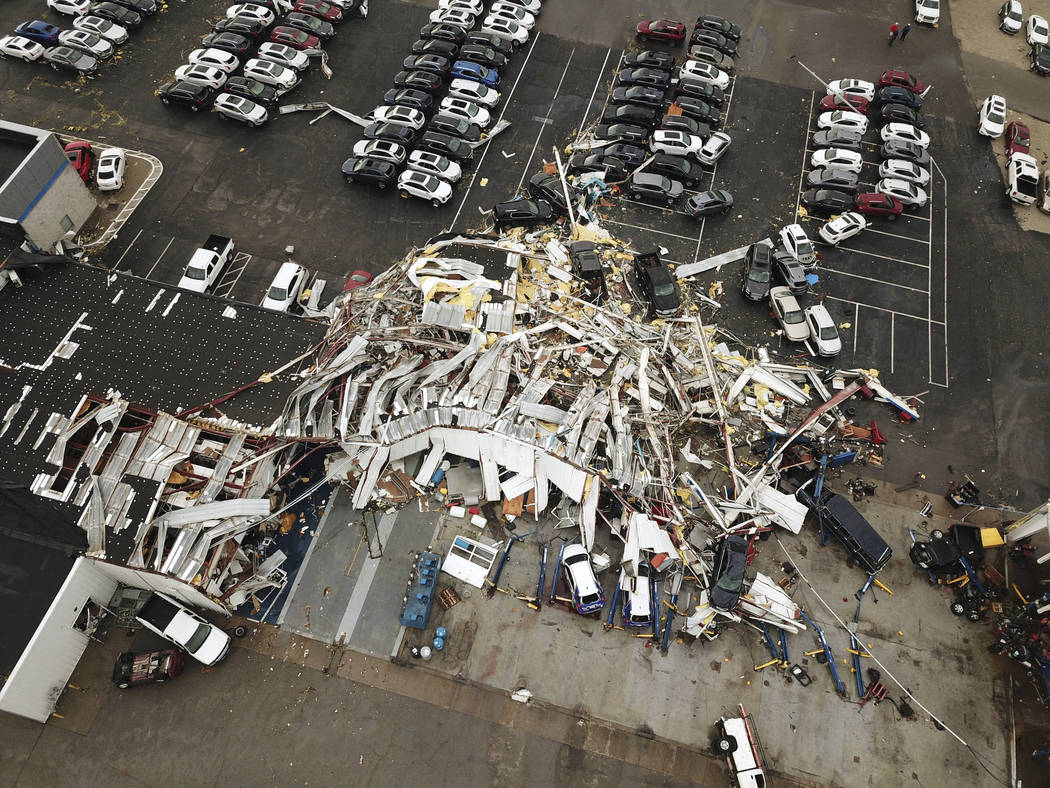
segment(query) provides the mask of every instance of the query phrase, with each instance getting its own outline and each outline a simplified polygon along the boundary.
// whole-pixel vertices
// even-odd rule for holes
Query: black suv
[[[392,162],[366,157],[351,157],[345,161],[342,167],[342,173],[347,183],[361,182],[376,185],[380,190],[395,182],[397,175],[397,167]]]
[[[189,107],[193,112],[209,106],[213,98],[215,91],[209,87],[186,81],[172,81],[161,85],[156,93],[164,104],[178,104]]]
[[[542,200],[535,200],[520,199],[496,204],[493,209],[494,221],[497,229],[519,226],[530,226],[551,221],[554,216],[554,210],[550,204]]]
[[[586,241],[577,241],[569,244],[569,255],[572,269],[576,276],[584,282],[587,298],[594,303],[600,303],[606,296],[606,286],[601,259],[594,242]]]
[[[662,262],[657,251],[652,251],[635,256],[634,265],[636,280],[643,293],[650,303],[650,316],[670,317],[677,314],[681,306],[680,294],[674,278],[666,264]]]
[[[222,91],[246,98],[270,110],[277,108],[279,96],[275,88],[252,78],[236,76],[228,79],[223,86]]]
[[[770,284],[772,273],[771,248],[764,244],[752,244],[748,249],[745,259],[745,268],[742,286],[742,292],[747,299],[754,301],[763,301],[769,296]]]

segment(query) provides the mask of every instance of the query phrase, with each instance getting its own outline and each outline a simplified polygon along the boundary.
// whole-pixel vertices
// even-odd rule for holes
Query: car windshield
[[[1005,116],[994,109],[991,109],[988,114],[988,120],[994,123],[1001,123],[1005,120]]]
[[[742,590],[743,580],[743,576],[736,578],[732,577],[727,573],[722,576],[716,583],[717,588],[730,593],[737,593]]]
[[[193,280],[205,280],[206,276],[204,268],[193,266],[189,266],[185,272],[185,278]]]
[[[248,86],[248,92],[255,96],[261,95],[265,89],[265,87],[262,83],[256,82]]]
[[[653,291],[655,296],[669,296],[674,294],[675,290],[673,283],[662,283],[655,286]]]
[[[1028,134],[1023,132],[1017,131],[1019,132],[1015,132],[1015,141],[1019,144],[1026,146],[1030,144],[1030,138]]]
[[[273,285],[269,290],[267,296],[270,299],[277,301],[281,301],[287,298],[288,294],[287,288],[277,285]]]
[[[770,270],[757,269],[759,270],[752,270],[749,274],[749,279],[757,283],[764,283],[770,281]]]
[[[823,340],[832,340],[837,338],[837,329],[833,326],[825,326],[819,330],[819,338]]]
[[[209,624],[200,624],[194,634],[186,643],[186,650],[193,654],[195,654],[205,642],[210,634],[211,628]]]
[[[297,30],[292,32],[290,28],[285,30],[285,35],[295,41],[301,43],[306,41],[308,37],[308,34],[302,31]]]
[[[789,311],[784,314],[784,322],[787,324],[798,324],[804,322],[804,312],[798,310],[794,311]]]

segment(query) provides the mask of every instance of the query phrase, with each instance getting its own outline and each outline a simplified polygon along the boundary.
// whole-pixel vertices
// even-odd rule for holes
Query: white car
[[[1048,25],[1047,20],[1041,16],[1033,14],[1029,18],[1026,27],[1026,36],[1028,44],[1032,46],[1039,44],[1045,45],[1050,44],[1050,25]]]
[[[116,191],[122,188],[126,162],[126,155],[123,149],[114,147],[103,150],[98,159],[96,175],[96,183],[100,191]]]
[[[816,151],[811,155],[810,164],[812,168],[828,168],[841,169],[853,173],[859,173],[863,164],[860,152],[837,148],[828,148]]]
[[[1006,0],[1001,7],[998,12],[1000,20],[999,28],[1004,32],[1011,35],[1015,34],[1021,30],[1023,23],[1023,12],[1021,4],[1018,0]]]
[[[522,26],[497,16],[486,16],[481,23],[479,32],[486,34],[495,35],[510,41],[516,46],[524,45],[528,40],[530,32]]]
[[[89,10],[93,0],[47,0],[47,6],[60,13],[73,16],[78,16],[86,14]]]
[[[88,14],[74,19],[72,24],[74,28],[94,33],[118,45],[126,42],[129,34],[125,28],[110,21],[94,15]]]
[[[440,23],[449,24],[469,31],[475,24],[477,17],[465,9],[459,8],[447,9],[439,8],[431,13],[429,19],[431,23]]]
[[[800,224],[795,223],[785,226],[780,232],[780,238],[786,252],[797,260],[802,265],[807,268],[813,267],[816,263],[816,252],[804,229]]]
[[[622,584],[624,624],[629,628],[647,628],[651,626],[653,617],[651,568],[649,563],[642,561],[637,564],[637,576],[632,578],[623,573]]]
[[[729,85],[730,79],[728,74],[711,64],[693,60],[687,60],[682,65],[679,72],[680,78],[690,79],[705,84],[711,85],[725,91]]]
[[[44,54],[44,47],[39,44],[21,36],[9,35],[0,38],[0,56],[17,58],[29,62],[37,60]]]
[[[261,59],[270,61],[297,71],[303,71],[309,67],[310,59],[305,53],[283,44],[272,42],[266,42],[259,46],[256,56]]]
[[[216,89],[220,88],[226,81],[228,75],[219,69],[210,66],[188,64],[178,67],[175,71],[175,79],[185,81]]]
[[[455,183],[461,178],[462,172],[460,165],[448,158],[432,152],[417,150],[409,154],[407,164],[408,169],[417,171],[436,176],[449,183]]]
[[[243,71],[244,75],[276,88],[279,94],[286,92],[299,83],[298,74],[293,70],[267,60],[255,58],[246,61]]]
[[[827,222],[819,229],[818,234],[824,242],[833,246],[858,234],[867,227],[867,220],[859,213],[848,211]]]
[[[726,152],[730,146],[732,141],[730,136],[723,132],[715,132],[710,135],[696,155],[696,157],[701,163],[712,167]]]
[[[453,96],[449,96],[441,100],[440,107],[441,113],[475,124],[484,129],[490,125],[491,119],[489,111],[472,101]]]
[[[287,312],[296,302],[300,296],[306,283],[307,274],[306,269],[296,263],[288,261],[282,264],[274,278],[261,305],[265,309],[281,312]]]
[[[499,102],[501,94],[495,89],[473,80],[458,78],[451,81],[448,91],[450,96],[470,101],[489,108],[495,107]]]
[[[663,153],[678,156],[687,156],[697,154],[703,146],[704,141],[701,137],[677,130],[657,130],[652,133],[649,148],[654,153]]]
[[[226,10],[225,14],[227,19],[232,19],[238,17],[253,19],[261,22],[266,26],[271,25],[275,20],[275,14],[268,8],[262,5],[251,3],[243,3],[230,6]]]
[[[213,48],[200,48],[192,51],[187,58],[190,64],[207,66],[218,69],[228,75],[240,67],[240,60],[234,55],[224,50]]]
[[[1004,133],[1006,122],[1006,103],[1003,97],[996,95],[991,95],[984,100],[979,112],[979,134],[993,138],[998,138]]]
[[[266,108],[246,98],[227,93],[222,93],[215,97],[212,108],[220,117],[233,119],[254,127],[260,126],[268,120],[269,116]]]
[[[880,134],[882,141],[897,140],[911,143],[924,149],[928,148],[930,141],[929,135],[923,131],[910,124],[902,123],[888,123],[881,129]]]
[[[817,124],[820,129],[831,129],[857,132],[863,134],[867,131],[868,121],[864,115],[850,111],[837,111],[822,114],[818,117]]]
[[[382,105],[373,110],[370,116],[373,121],[403,126],[416,130],[421,129],[427,122],[426,114],[417,109],[399,105]]]
[[[930,172],[914,162],[901,159],[886,159],[879,165],[879,178],[893,178],[907,181],[922,187],[926,186],[930,180]]]
[[[825,357],[836,356],[841,350],[842,345],[837,328],[828,311],[824,305],[818,304],[805,309],[805,316],[810,332],[810,338],[813,342],[819,355]]]
[[[874,99],[875,87],[873,83],[861,80],[848,78],[831,81],[827,85],[829,93],[838,96],[842,96],[848,99],[862,98],[870,102]]]
[[[455,8],[464,8],[474,15],[481,15],[484,10],[484,3],[480,0],[439,0],[438,7],[442,9]]]
[[[360,140],[353,145],[352,155],[359,158],[366,157],[387,161],[397,165],[404,163],[407,153],[406,148],[398,143],[379,139]]]
[[[940,0],[915,0],[915,14],[914,19],[917,24],[935,25],[939,23],[940,9]]]
[[[601,587],[596,580],[588,551],[581,544],[570,544],[565,546],[562,552],[562,564],[565,569],[565,576],[572,593],[574,607],[579,614],[588,615],[602,610],[605,600]]]
[[[899,178],[883,178],[875,185],[875,191],[896,198],[906,207],[924,207],[928,201],[928,197],[925,191],[915,184]]]
[[[85,52],[98,59],[108,59],[114,54],[114,47],[112,43],[95,34],[84,30],[72,29],[59,32],[59,42],[63,45]]]
[[[520,7],[532,14],[537,15],[540,13],[542,5],[540,0],[501,0],[505,4],[512,4]]]
[[[506,19],[530,30],[535,26],[536,20],[534,16],[519,5],[512,3],[502,2],[502,0],[497,0],[489,6],[489,17],[495,16]]]
[[[784,286],[777,286],[770,289],[769,294],[770,302],[774,316],[783,328],[784,334],[789,341],[800,342],[809,339],[810,333],[803,311],[788,287]]]
[[[438,177],[415,170],[406,170],[399,175],[397,184],[400,195],[404,198],[413,196],[430,201],[432,205],[436,207],[448,201],[452,193],[452,186]]]

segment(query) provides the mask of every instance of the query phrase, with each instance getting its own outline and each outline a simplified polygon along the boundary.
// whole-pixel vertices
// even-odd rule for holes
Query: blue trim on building
[[[19,224],[25,219],[50,188],[53,184],[66,168],[72,166],[70,162],[66,160],[53,175],[44,186],[38,194],[29,204],[23,213],[18,219]]]

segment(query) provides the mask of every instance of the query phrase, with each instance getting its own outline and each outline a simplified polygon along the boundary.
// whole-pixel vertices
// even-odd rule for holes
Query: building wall
[[[78,232],[95,210],[97,204],[81,178],[67,160],[66,165],[52,185],[21,222],[27,237],[41,249],[49,250],[70,231]]]

